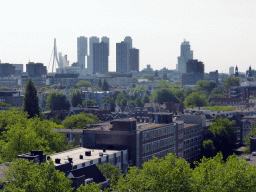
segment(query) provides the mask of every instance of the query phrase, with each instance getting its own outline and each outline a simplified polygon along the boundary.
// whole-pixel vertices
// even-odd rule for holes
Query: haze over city
[[[109,1],[96,1],[86,2],[82,1],[74,1],[67,3],[60,1],[43,1],[39,2],[31,1],[0,2],[1,9],[0,59],[3,63],[18,63],[25,64],[29,61],[43,63],[48,67],[53,47],[54,38],[56,38],[58,53],[67,54],[70,63],[77,61],[77,37],[82,36],[88,37],[95,36],[101,37],[106,35],[110,40],[109,71],[116,71],[116,43],[123,41],[124,37],[128,36],[132,37],[134,47],[140,50],[140,70],[151,64],[152,69],[161,69],[165,67],[169,69],[176,69],[177,58],[180,54],[180,46],[184,39],[189,41],[194,54],[194,58],[204,63],[206,72],[217,70],[228,73],[228,67],[237,65],[240,71],[245,72],[251,66],[255,70],[256,56],[256,22],[256,0],[241,1],[237,0],[213,0],[157,1],[119,1],[115,0]]]

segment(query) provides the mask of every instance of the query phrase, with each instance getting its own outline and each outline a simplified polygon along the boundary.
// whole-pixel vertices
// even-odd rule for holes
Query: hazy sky
[[[194,54],[194,58],[204,62],[206,72],[217,70],[227,72],[229,67],[237,65],[240,71],[245,71],[251,66],[256,70],[256,0],[150,0],[119,0],[63,1],[51,0],[38,1],[15,0],[11,1],[1,1],[0,21],[0,60],[4,63],[20,63],[25,64],[29,61],[43,63],[48,67],[53,47],[54,38],[56,38],[58,51],[68,55],[68,60],[72,63],[77,61],[77,36],[89,36],[109,36],[110,42],[109,71],[115,71],[116,49],[116,43],[122,41],[125,36],[131,36],[133,40],[133,47],[140,49],[140,70],[150,63],[153,69],[160,69],[164,67],[175,70],[180,50],[180,45],[184,38],[189,41]]]

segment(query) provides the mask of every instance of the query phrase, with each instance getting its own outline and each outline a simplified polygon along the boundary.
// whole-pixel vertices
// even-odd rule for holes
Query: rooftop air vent
[[[72,162],[72,158],[68,158],[68,160],[71,164]]]
[[[60,164],[60,160],[62,159],[57,159],[59,158],[55,159],[55,163],[58,164]]]
[[[85,156],[91,156],[91,151],[85,151]]]
[[[99,156],[103,156],[103,153],[101,152],[99,152]]]
[[[83,159],[83,155],[80,155],[79,158],[82,159]]]
[[[103,152],[106,152],[106,148],[103,148]]]

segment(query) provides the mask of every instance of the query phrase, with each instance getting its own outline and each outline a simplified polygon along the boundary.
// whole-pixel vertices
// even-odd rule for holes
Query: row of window
[[[159,158],[165,157],[168,153],[174,153],[174,147],[158,152],[145,157],[143,157],[143,163],[148,161],[149,160],[153,158],[154,155],[156,157]]]
[[[146,153],[154,151],[164,147],[166,147],[170,145],[173,145],[174,143],[174,137],[172,137],[174,136],[170,137],[156,141],[145,144],[143,144],[143,153]]]
[[[186,154],[188,154],[199,150],[201,148],[198,146],[195,146],[191,147],[183,151],[184,156]]]
[[[187,135],[195,133],[202,131],[202,130],[201,126],[200,128],[195,128],[184,132],[184,136]]]
[[[178,149],[184,148],[183,147],[183,142],[178,144]]]
[[[191,157],[186,159],[189,163],[191,163],[195,161],[198,161],[200,157],[201,156],[197,154]]]
[[[202,136],[197,136],[192,138],[191,138],[183,141],[184,146],[190,144],[194,142],[200,141],[202,138]]]
[[[171,125],[164,127],[143,132],[143,141],[148,141],[146,140],[152,139],[163,136],[174,133],[175,127],[174,123],[173,125]]]

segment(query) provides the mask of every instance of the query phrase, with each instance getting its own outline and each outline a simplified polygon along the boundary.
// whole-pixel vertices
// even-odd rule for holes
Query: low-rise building
[[[10,91],[0,91],[0,102],[3,102],[9,104],[13,107],[21,108],[22,106],[23,100],[23,96],[20,95],[20,92]]]

